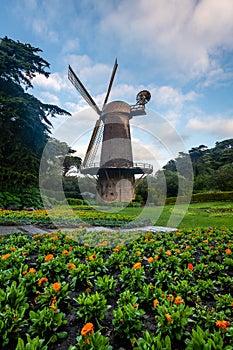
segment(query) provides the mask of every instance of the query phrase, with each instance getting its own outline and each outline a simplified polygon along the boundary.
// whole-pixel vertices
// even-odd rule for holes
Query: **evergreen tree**
[[[48,78],[50,73],[47,70],[50,64],[38,55],[41,50],[30,45],[4,37],[0,41],[0,146],[0,190],[15,190],[31,186],[34,187],[38,185],[38,178],[40,159],[45,145],[49,138],[49,135],[52,124],[50,118],[65,114],[69,115],[68,112],[54,105],[45,104],[26,91],[33,87],[32,81],[36,74],[41,74]]]

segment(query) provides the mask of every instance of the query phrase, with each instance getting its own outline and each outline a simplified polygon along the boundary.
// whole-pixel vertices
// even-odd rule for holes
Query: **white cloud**
[[[159,87],[155,87],[151,92],[154,100],[155,105],[159,107],[168,106],[173,108],[180,109],[182,108],[185,102],[191,102],[195,101],[198,97],[197,93],[193,91],[187,92],[189,93],[184,94],[180,91],[175,89],[171,86],[163,86]]]
[[[194,132],[201,132],[209,134],[213,134],[222,137],[232,137],[233,133],[233,119],[226,119],[219,116],[211,117],[210,116],[202,119],[198,118],[194,118],[190,120],[189,121],[187,125],[188,129]]]
[[[168,73],[183,72],[186,76],[193,77],[201,76],[213,68],[213,54],[216,70],[216,54],[218,54],[218,49],[223,47],[231,51],[233,47],[233,4],[232,0],[203,0],[199,1],[193,0],[181,0],[173,1],[167,0],[161,1],[137,0],[133,2],[121,1],[115,8],[102,19],[102,32],[107,31],[115,34],[124,48],[133,47],[135,52],[140,52],[146,57],[151,58],[160,56],[160,63],[165,63]]]
[[[47,89],[55,91],[59,91],[66,87],[67,85],[67,81],[58,73],[53,73],[47,78],[42,75],[36,75],[36,76],[33,80],[33,84],[37,87],[44,88],[42,89]]]
[[[40,97],[41,95],[41,100],[43,103],[50,104],[59,105],[60,103],[59,98],[55,95],[48,92],[41,92]]]

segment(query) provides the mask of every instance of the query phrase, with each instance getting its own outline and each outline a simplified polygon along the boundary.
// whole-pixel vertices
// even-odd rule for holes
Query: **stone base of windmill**
[[[135,195],[135,180],[133,175],[129,174],[126,178],[125,174],[123,179],[122,174],[117,172],[109,178],[108,176],[104,177],[102,176],[99,180],[97,186],[97,200],[103,201],[108,203],[115,202],[124,202],[128,203],[131,202]]]

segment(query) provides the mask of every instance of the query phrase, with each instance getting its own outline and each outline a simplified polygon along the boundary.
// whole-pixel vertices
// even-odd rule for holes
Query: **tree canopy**
[[[71,114],[55,105],[43,103],[35,97],[27,92],[28,89],[33,87],[32,81],[37,74],[41,74],[48,78],[50,73],[47,70],[50,64],[37,54],[43,51],[38,48],[33,47],[29,44],[24,44],[5,37],[0,40],[0,146],[0,178],[1,190],[18,188],[26,186],[37,186],[40,160],[44,147],[49,138],[49,136],[52,125],[50,118],[60,115],[69,115]]]

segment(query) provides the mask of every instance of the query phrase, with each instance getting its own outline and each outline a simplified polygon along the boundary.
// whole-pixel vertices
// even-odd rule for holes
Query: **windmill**
[[[69,64],[68,78],[81,95],[99,116],[94,127],[90,141],[82,164],[81,171],[82,174],[91,175],[96,177],[98,198],[106,202],[112,202],[116,201],[125,202],[129,202],[134,198],[136,185],[138,181],[153,171],[152,165],[148,164],[138,163],[134,164],[133,159],[129,120],[133,117],[139,115],[145,115],[145,105],[151,98],[150,92],[146,90],[139,92],[136,97],[136,105],[131,105],[122,101],[118,101],[108,102],[109,97],[118,65],[116,60],[113,68],[103,106],[101,111],[73,70]],[[101,143],[101,147],[100,164],[93,163]],[[140,174],[140,177],[136,182],[135,175]]]

